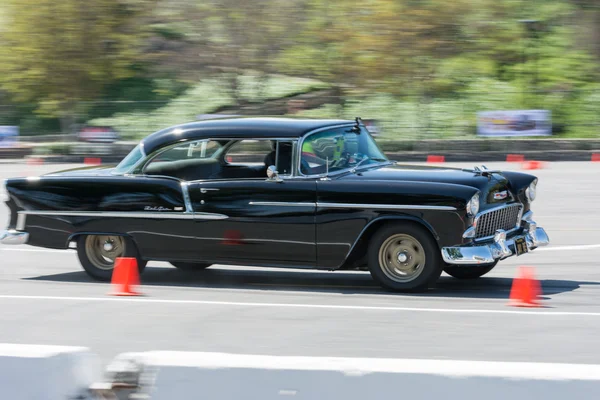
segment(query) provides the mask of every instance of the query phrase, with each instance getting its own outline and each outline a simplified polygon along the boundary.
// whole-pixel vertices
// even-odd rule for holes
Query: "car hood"
[[[49,173],[43,176],[104,176],[111,175],[112,171],[115,169],[115,165],[103,165],[99,166],[91,166],[81,167],[63,170]]]
[[[363,170],[356,174],[347,174],[340,178],[344,180],[359,180],[366,179],[371,180],[388,181],[431,182],[463,185],[478,189],[482,193],[481,200],[485,203],[494,203],[510,201],[514,199],[515,194],[511,191],[509,179],[500,172],[495,172],[487,176],[482,175],[472,171],[454,168],[430,166],[410,165],[395,164],[378,168]],[[494,199],[494,193],[506,190],[510,194],[504,199]]]

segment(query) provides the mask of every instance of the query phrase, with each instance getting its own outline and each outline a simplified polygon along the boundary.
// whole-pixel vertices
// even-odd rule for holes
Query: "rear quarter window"
[[[271,140],[241,140],[243,141],[236,142],[227,152],[225,156],[225,162],[232,164],[248,164],[263,163],[267,155],[273,151],[273,146]]]

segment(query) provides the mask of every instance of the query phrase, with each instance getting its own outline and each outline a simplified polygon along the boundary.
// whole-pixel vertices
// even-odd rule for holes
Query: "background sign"
[[[0,147],[14,147],[18,141],[19,131],[19,126],[0,126]]]
[[[497,111],[481,112],[477,114],[477,127],[478,135],[483,136],[546,136],[552,134],[551,116],[549,110],[508,110],[506,111]]]
[[[115,129],[111,127],[84,127],[79,131],[78,136],[79,140],[84,142],[99,143],[112,143],[116,142],[119,138],[119,136]]]

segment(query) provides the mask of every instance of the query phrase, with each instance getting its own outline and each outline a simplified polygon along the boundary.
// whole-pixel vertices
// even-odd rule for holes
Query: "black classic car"
[[[5,182],[11,216],[8,229],[0,235],[3,244],[25,244],[56,249],[76,247],[83,269],[96,280],[110,280],[115,257],[137,257],[141,272],[149,260],[167,261],[179,269],[201,270],[213,264],[229,264],[330,270],[365,269],[385,288],[397,291],[417,291],[432,286],[443,271],[459,279],[477,278],[491,271],[499,260],[523,254],[549,243],[548,234],[533,221],[530,206],[536,196],[537,177],[525,173],[493,171],[481,166],[470,169],[403,165],[387,159],[358,117],[356,121],[272,118],[229,118],[183,124],[156,132],[142,140],[116,167],[102,166],[79,168],[40,176],[9,179]]]

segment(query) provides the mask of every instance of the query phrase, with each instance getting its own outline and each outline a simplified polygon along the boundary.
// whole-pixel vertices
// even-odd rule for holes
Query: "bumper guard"
[[[0,232],[0,243],[7,245],[14,245],[27,244],[29,237],[29,233],[15,230],[9,230]]]
[[[493,242],[485,244],[460,247],[446,247],[442,248],[442,256],[444,261],[448,264],[465,265],[492,264],[497,260],[501,260],[507,258],[516,254],[515,244],[515,240],[519,238],[525,238],[528,252],[542,246],[549,245],[549,238],[544,229],[540,227],[533,221],[526,221],[524,227],[524,233],[515,235],[507,240],[506,232],[502,230],[498,230],[494,236]]]

